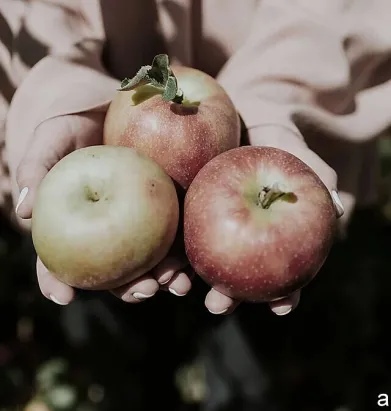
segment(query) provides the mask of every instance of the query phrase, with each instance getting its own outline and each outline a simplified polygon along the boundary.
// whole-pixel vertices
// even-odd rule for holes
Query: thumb
[[[88,142],[83,140],[79,134],[83,134],[83,125],[86,126],[85,121],[89,120],[87,116],[71,115],[65,115],[46,120],[37,127],[33,135],[29,146],[20,162],[16,172],[16,180],[19,191],[19,197],[16,207],[16,213],[20,218],[25,219],[31,218],[34,201],[38,187],[42,180],[53,166],[66,155],[77,148],[78,145],[84,145]],[[91,144],[96,143],[92,140]]]

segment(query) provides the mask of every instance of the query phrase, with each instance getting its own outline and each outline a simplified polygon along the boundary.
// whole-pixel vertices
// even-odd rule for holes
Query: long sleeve
[[[111,99],[118,82],[106,73],[101,63],[101,54],[105,39],[100,10],[99,1],[95,0],[78,1],[74,0],[32,0],[26,7],[19,32],[15,38],[11,70],[16,90],[8,111],[6,127],[6,156],[11,176],[11,181],[14,186],[16,169],[27,147],[36,127],[45,120],[58,116],[90,110],[105,110]]]
[[[353,204],[358,196],[362,203],[370,203],[376,197],[375,188],[376,168],[374,138],[391,124],[391,81],[391,26],[388,20],[391,13],[391,3],[386,0],[329,0],[262,0],[258,4],[249,34],[243,44],[229,60],[219,75],[219,80],[229,93],[249,130],[251,144],[280,144],[279,139],[296,139],[299,144],[306,143],[332,166],[339,176],[340,188],[348,194]],[[285,133],[286,128],[293,133]]]
[[[220,80],[230,93],[249,128],[257,127],[262,123],[277,122],[296,127],[300,126],[300,121],[310,117],[316,118],[318,125],[331,131],[343,139],[359,141],[367,140],[388,126],[390,109],[379,104],[371,109],[372,120],[364,121],[361,115],[364,110],[369,110],[368,101],[376,93],[380,94],[390,90],[390,83],[379,91],[373,87],[380,74],[390,67],[391,45],[391,28],[386,17],[391,15],[391,3],[384,0],[376,0],[372,3],[361,0],[332,0],[328,2],[321,0],[264,0],[259,2],[250,33],[242,47],[233,55],[219,76]]]

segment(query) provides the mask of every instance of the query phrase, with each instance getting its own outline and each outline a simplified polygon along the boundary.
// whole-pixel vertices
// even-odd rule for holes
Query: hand
[[[31,218],[34,196],[40,182],[50,169],[54,165],[67,154],[76,149],[101,143],[104,117],[103,112],[63,116],[48,120],[40,125],[37,129],[31,144],[21,161],[17,171],[17,181],[21,195],[16,208],[18,216],[25,220]],[[165,289],[178,296],[186,295],[191,288],[191,282],[185,270],[188,263],[181,253],[173,252],[149,273],[130,283],[111,292],[126,302],[134,303],[139,302],[151,297],[160,289]],[[301,159],[314,169],[329,189],[336,204],[337,215],[341,216],[343,212],[342,204],[338,203],[336,191],[336,173],[314,153],[303,145],[297,145],[287,146],[285,141],[283,147],[278,144],[279,139],[274,139],[273,145],[287,150]],[[37,264],[37,273],[38,281],[41,291],[46,297],[59,304],[66,305],[73,300],[75,293],[73,288],[57,280],[38,259]],[[216,291],[212,288],[206,297],[205,304],[209,311],[215,314],[230,314],[240,303]],[[300,297],[300,291],[292,295],[269,304],[274,313],[280,315],[287,314],[298,305]]]
[[[20,191],[20,195],[16,210],[18,216],[23,219],[31,219],[35,195],[39,184],[50,169],[67,154],[77,149],[102,143],[102,135],[104,116],[104,112],[61,116],[43,122],[36,130],[29,146],[17,169],[16,179]],[[149,273],[131,283],[110,291],[123,300],[130,303],[136,303],[151,297],[163,286],[175,295],[185,295],[191,288],[191,281],[182,269],[188,264],[183,258],[179,258],[171,254]],[[71,302],[75,295],[74,289],[56,279],[46,268],[38,257],[36,267],[39,286],[43,295],[57,304],[65,305]]]
[[[303,139],[292,131],[286,128],[278,126],[266,126],[251,130],[249,134],[249,141],[251,145],[266,146],[270,146],[282,149],[291,153],[300,159],[313,169],[323,182],[328,189],[332,197],[335,207],[337,219],[344,215],[344,208],[338,194],[337,187],[337,176],[334,170],[325,163],[318,155],[308,148]],[[218,314],[229,314],[241,303],[232,299],[213,289],[207,295],[205,302],[206,307],[213,313]],[[300,291],[297,292],[285,298],[269,303],[271,310],[278,315],[286,315],[296,308],[300,300]]]

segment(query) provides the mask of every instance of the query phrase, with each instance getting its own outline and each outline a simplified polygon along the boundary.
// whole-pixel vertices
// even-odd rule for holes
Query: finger
[[[337,218],[339,218],[343,216],[344,214],[344,206],[339,195],[337,190],[333,190],[332,189],[331,194],[337,214]]]
[[[337,219],[338,218],[342,217],[344,213],[344,207],[338,192],[337,186],[338,178],[336,172],[314,152],[310,150],[307,150],[301,159],[305,162],[314,170],[321,179],[329,191],[333,201],[336,212]]]
[[[111,291],[113,294],[125,302],[130,303],[138,303],[147,299],[155,295],[159,288],[159,284],[151,275],[145,275],[130,283],[112,290]]]
[[[17,170],[16,177],[17,183],[20,191],[20,195],[16,207],[16,212],[22,219],[31,218],[33,203],[36,191],[41,181],[50,169],[62,158],[65,153],[71,151],[71,147],[64,147],[64,142],[70,131],[66,117],[59,117],[43,123],[38,127],[24,156],[21,161]]]
[[[168,256],[161,262],[152,270],[151,275],[157,280],[160,285],[168,284],[173,277],[175,273],[185,268],[188,263],[185,258],[181,258],[170,256]]]
[[[239,301],[233,299],[223,294],[212,288],[207,295],[205,301],[205,305],[208,310],[213,314],[219,315],[222,314],[229,314],[233,312],[235,308],[239,305]]]
[[[44,296],[57,304],[62,305],[67,305],[73,300],[75,296],[75,292],[73,288],[61,282],[54,277],[47,269],[38,257],[36,266],[38,283],[41,291]]]
[[[300,299],[300,291],[298,291],[285,298],[280,299],[269,303],[269,306],[274,313],[279,316],[283,316],[288,314],[293,310],[296,308],[299,303]]]
[[[191,281],[189,277],[185,272],[181,271],[176,273],[175,274],[172,278],[167,285],[169,292],[176,296],[185,296],[190,290],[192,285]]]

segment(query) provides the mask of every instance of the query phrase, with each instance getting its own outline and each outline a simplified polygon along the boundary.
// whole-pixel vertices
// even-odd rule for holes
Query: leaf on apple
[[[164,100],[169,101],[173,100],[176,97],[178,89],[177,84],[176,78],[172,76],[170,76],[167,81],[164,91],[162,96]]]
[[[137,73],[133,78],[127,78],[123,79],[120,86],[119,91],[126,91],[135,89],[137,87],[150,83],[148,72],[150,66],[144,66],[140,68],[140,69]]]
[[[167,82],[169,79],[169,57],[165,54],[160,54],[155,56],[153,60],[151,68],[147,71],[151,81],[151,84],[160,87],[166,87]]]
[[[178,85],[177,80],[170,67],[168,54],[160,54],[155,56],[151,65],[147,65],[140,68],[140,69],[133,78],[125,78],[121,83],[119,91],[129,91],[143,85],[149,84],[162,90],[162,96],[165,101],[174,101],[180,104],[183,100],[183,94],[181,90],[178,90]]]

